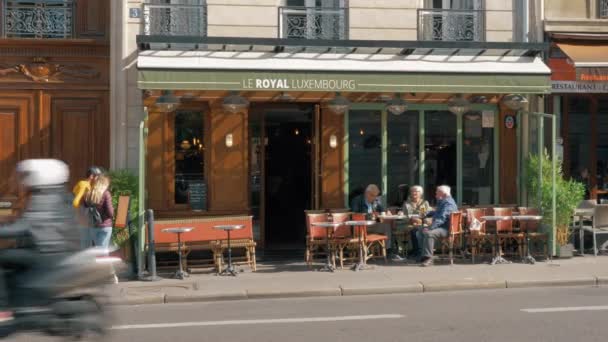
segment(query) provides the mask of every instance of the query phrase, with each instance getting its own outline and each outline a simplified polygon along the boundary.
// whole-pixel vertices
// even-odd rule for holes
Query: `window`
[[[425,194],[432,203],[436,187],[442,185],[449,185],[452,189],[452,196],[456,199],[457,161],[457,119],[455,115],[448,111],[425,111],[425,118]]]
[[[419,184],[419,134],[418,111],[409,111],[397,116],[389,113],[387,117],[387,132],[388,136],[387,155],[387,205],[401,206],[408,196],[408,190],[411,186]]]
[[[70,38],[73,36],[75,0],[31,0],[27,1],[9,0],[4,0],[4,36],[8,38]]]
[[[608,17],[608,0],[599,0],[599,17],[602,19],[607,19]]]
[[[206,210],[206,190],[204,156],[205,147],[204,140],[204,120],[203,113],[194,111],[177,111],[174,118],[175,150],[175,204],[189,204],[195,210]]]
[[[384,192],[382,188],[382,143],[381,110],[350,110],[348,114],[349,126],[349,146],[348,163],[349,205],[354,197],[363,193],[366,186],[370,184],[376,184]]]
[[[207,11],[206,0],[149,0],[144,5],[144,33],[147,35],[164,35],[207,36]]]
[[[279,7],[280,26],[279,34],[281,38],[329,39],[346,39],[346,21],[345,0],[285,0],[286,7]]]
[[[426,3],[426,9],[419,10],[419,30],[418,34],[419,40],[467,41],[481,41],[485,40],[485,13],[482,11],[484,3],[480,0],[428,0]]]
[[[463,185],[462,200],[463,204],[493,204],[494,152],[493,148],[494,130],[493,125],[488,125],[484,126],[484,116],[494,117],[494,111],[488,112],[469,112],[463,116]]]

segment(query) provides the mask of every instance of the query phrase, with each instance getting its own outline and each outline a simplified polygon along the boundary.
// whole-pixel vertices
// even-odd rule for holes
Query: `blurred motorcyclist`
[[[68,166],[61,161],[50,159],[33,159],[20,162],[17,167],[20,184],[29,196],[25,209],[20,218],[11,225],[0,227],[0,238],[15,240],[15,248],[0,250],[0,322],[13,320],[12,312],[6,309],[27,305],[30,301],[43,305],[45,304],[45,284],[36,283],[35,278],[46,272],[51,272],[59,259],[80,249],[80,231],[66,186],[69,176]]]

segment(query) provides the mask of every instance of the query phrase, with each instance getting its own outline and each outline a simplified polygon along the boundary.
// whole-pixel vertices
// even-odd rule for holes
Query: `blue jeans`
[[[109,248],[110,243],[112,234],[112,227],[107,227],[103,228],[92,228],[90,229],[91,235],[92,240],[94,244],[94,246],[104,248]]]

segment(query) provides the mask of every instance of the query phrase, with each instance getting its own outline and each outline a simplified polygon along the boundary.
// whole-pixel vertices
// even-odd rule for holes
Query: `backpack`
[[[85,205],[87,213],[91,222],[92,223],[96,226],[100,225],[103,221],[102,215],[94,204],[85,201]]]

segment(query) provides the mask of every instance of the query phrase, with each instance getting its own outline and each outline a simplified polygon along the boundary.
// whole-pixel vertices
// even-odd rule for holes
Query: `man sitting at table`
[[[385,211],[383,207],[378,201],[378,197],[380,193],[378,186],[374,184],[371,184],[366,187],[365,193],[354,198],[351,203],[351,210],[355,213],[363,213],[371,215],[373,214],[378,215]],[[391,246],[391,240],[392,234],[391,229],[391,225],[386,223],[376,223],[375,225],[371,226],[366,230],[370,233],[377,233],[387,235],[387,240],[386,242],[387,246]],[[403,259],[395,253],[391,253],[390,249],[386,251],[394,261],[401,261]]]
[[[448,236],[450,220],[450,214],[458,210],[457,206],[451,195],[451,191],[450,187],[446,185],[442,185],[437,188],[436,192],[437,206],[436,210],[426,214],[425,225],[417,234],[418,243],[421,248],[422,263],[421,266],[425,267],[433,265],[433,256],[435,241]]]

